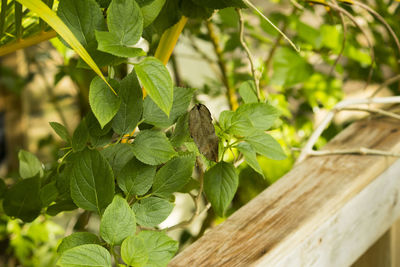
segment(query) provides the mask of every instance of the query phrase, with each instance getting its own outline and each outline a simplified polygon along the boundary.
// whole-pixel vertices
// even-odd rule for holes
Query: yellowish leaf
[[[34,12],[59,34],[74,50],[93,70],[96,74],[100,76],[110,88],[114,94],[116,94],[115,90],[111,86],[105,78],[99,68],[86,50],[82,45],[77,39],[71,31],[57,15],[56,13],[49,8],[46,4],[41,1],[37,0],[16,0],[20,3],[29,9]]]

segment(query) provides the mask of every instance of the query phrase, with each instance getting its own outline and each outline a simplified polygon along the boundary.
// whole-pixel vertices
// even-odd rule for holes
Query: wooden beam
[[[355,262],[376,240],[385,233],[400,215],[400,159],[380,156],[340,155],[309,158],[294,168],[286,175],[228,218],[225,222],[217,226],[174,258],[169,266],[343,266],[348,266]],[[395,152],[400,152],[400,126],[398,121],[380,118],[375,120],[369,119],[352,124],[330,142],[325,148],[329,149],[339,149],[364,147]]]

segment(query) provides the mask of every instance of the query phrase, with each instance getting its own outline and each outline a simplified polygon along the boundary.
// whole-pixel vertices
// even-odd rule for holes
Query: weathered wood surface
[[[174,258],[169,266],[309,266],[348,266],[355,262],[367,249],[385,233],[400,215],[400,161],[393,157],[348,155],[329,156],[308,158],[250,202],[232,215],[223,223],[209,231],[205,235]],[[352,124],[327,145],[326,149],[339,149],[365,147],[400,152],[400,122],[381,118],[383,119],[365,120]]]

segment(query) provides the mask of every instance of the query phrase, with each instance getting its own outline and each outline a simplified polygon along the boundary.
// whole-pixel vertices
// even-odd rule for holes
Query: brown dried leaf
[[[191,109],[189,116],[189,130],[192,137],[199,150],[207,159],[218,162],[218,138],[215,133],[215,129],[212,123],[211,113],[205,105],[201,104],[197,104]]]

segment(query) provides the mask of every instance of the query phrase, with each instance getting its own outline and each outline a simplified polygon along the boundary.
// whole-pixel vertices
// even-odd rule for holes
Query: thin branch
[[[0,47],[0,56],[4,56],[5,55],[16,51],[20,49],[26,48],[28,47],[39,43],[53,38],[57,36],[57,33],[53,30],[45,32],[42,32],[36,35],[29,37],[25,39],[21,39],[15,42],[4,45]]]
[[[384,88],[400,80],[400,74],[397,75],[388,79],[383,83],[374,91],[370,97],[371,98],[375,96]]]
[[[298,52],[300,52],[300,48],[299,48],[289,39],[287,35],[280,30],[272,21],[268,18],[253,4],[248,0],[243,0],[244,3],[249,7],[255,11],[265,20],[280,34],[281,34],[286,41]]]
[[[313,150],[308,153],[308,155],[313,156],[338,155],[352,154],[363,155],[370,155],[385,156],[396,157],[400,157],[400,153],[396,153],[380,150],[372,149],[361,147],[357,149],[350,149],[330,150],[325,150],[317,151]]]
[[[309,154],[309,153],[313,151],[313,147],[322,133],[332,120],[337,112],[343,109],[347,108],[351,106],[365,104],[389,104],[400,103],[400,96],[394,96],[392,97],[382,97],[362,99],[350,99],[344,100],[340,102],[330,111],[328,113],[318,126],[314,131],[305,145],[302,150],[298,158],[296,163],[303,161]]]
[[[385,26],[389,33],[391,35],[395,42],[399,53],[400,55],[400,42],[396,34],[391,27],[380,14],[370,7],[361,2],[353,0],[352,3],[366,10],[372,14]]]
[[[219,40],[216,34],[213,26],[211,22],[207,20],[206,24],[208,31],[208,35],[211,41],[216,55],[218,60],[218,65],[220,69],[220,71],[222,75],[222,81],[226,88],[226,93],[230,107],[232,110],[236,110],[238,107],[238,101],[235,92],[234,88],[232,88],[229,82],[228,75],[225,58],[224,58],[222,50],[219,44]]]
[[[342,13],[338,12],[339,14],[339,15],[343,30],[343,37],[341,49],[339,52],[339,53],[335,60],[334,64],[333,64],[329,74],[329,76],[331,76],[335,69],[344,52],[345,47],[347,39],[347,26],[345,22],[344,17]],[[338,6],[337,1],[335,0],[333,0],[334,5],[337,6]]]
[[[375,55],[372,44],[366,32],[359,24],[353,15],[352,15],[346,10],[338,6],[333,5],[327,2],[322,2],[315,0],[308,0],[309,3],[317,4],[320,5],[327,6],[336,11],[343,14],[350,19],[353,23],[361,32],[364,36],[367,42],[370,52],[371,61],[371,65],[366,84],[366,86],[369,84],[372,77],[373,70],[373,66],[375,62]]]
[[[343,108],[337,111],[361,111],[365,112],[374,113],[389,117],[400,120],[400,115],[392,112],[386,111],[381,109],[369,108],[351,107],[347,107],[349,108]]]
[[[254,63],[254,59],[249,48],[246,43],[244,37],[244,19],[241,10],[238,8],[236,8],[236,11],[239,17],[239,24],[240,38],[240,42],[247,55],[250,65],[253,78],[255,83],[256,89],[257,97],[260,102],[261,98],[260,91],[259,76],[257,72],[257,70]]]

